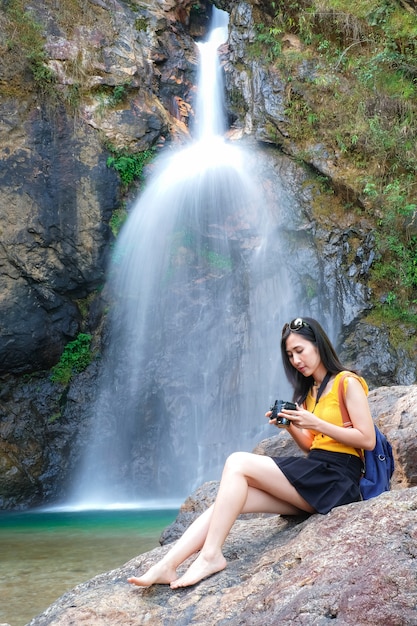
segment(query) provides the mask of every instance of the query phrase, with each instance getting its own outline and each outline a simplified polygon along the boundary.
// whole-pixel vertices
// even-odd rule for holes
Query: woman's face
[[[305,376],[313,376],[318,369],[323,369],[323,367],[317,346],[302,336],[293,331],[286,340],[286,352],[292,366]]]

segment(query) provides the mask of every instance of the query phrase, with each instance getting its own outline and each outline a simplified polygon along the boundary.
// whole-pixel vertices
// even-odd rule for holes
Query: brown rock
[[[373,417],[382,432],[387,436],[393,447],[393,451],[396,462],[396,469],[394,473],[392,484],[393,488],[417,486],[417,443],[416,439],[417,421],[417,385],[406,386],[380,387],[370,392],[369,401]]]

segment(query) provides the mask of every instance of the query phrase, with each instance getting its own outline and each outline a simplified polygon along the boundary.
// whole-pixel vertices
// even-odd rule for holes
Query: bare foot
[[[224,569],[227,564],[226,560],[222,554],[214,560],[207,560],[201,552],[194,562],[193,562],[184,575],[170,583],[171,588],[174,589],[193,585],[210,576]]]
[[[152,566],[141,578],[133,577],[128,578],[128,582],[134,585],[142,587],[147,587],[156,584],[169,584],[177,579],[177,574],[175,568],[172,567],[160,562]]]

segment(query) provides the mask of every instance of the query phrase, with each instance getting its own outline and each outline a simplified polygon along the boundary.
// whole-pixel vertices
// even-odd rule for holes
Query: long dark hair
[[[329,338],[319,323],[314,319],[307,317],[297,318],[288,324],[285,324],[282,331],[281,346],[281,352],[285,373],[294,390],[293,397],[293,401],[302,404],[314,382],[313,376],[305,377],[291,364],[286,350],[286,342],[290,334],[294,333],[301,336],[316,346],[318,350],[320,358],[326,370],[333,375],[346,370],[353,371],[341,363]]]

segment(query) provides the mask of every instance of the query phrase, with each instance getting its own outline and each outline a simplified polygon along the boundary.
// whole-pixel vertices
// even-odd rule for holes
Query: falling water
[[[85,506],[103,506],[109,503],[151,502],[182,498],[205,480],[217,479],[227,454],[237,449],[251,449],[259,439],[271,434],[263,414],[276,395],[279,361],[276,307],[279,302],[282,320],[294,307],[285,271],[285,253],[269,258],[267,233],[270,228],[267,206],[261,197],[259,184],[253,178],[251,156],[223,139],[224,125],[222,93],[217,47],[227,39],[227,13],[215,10],[222,23],[212,30],[209,41],[199,44],[201,64],[196,111],[196,141],[170,156],[158,160],[155,174],[137,201],[117,241],[107,283],[112,296],[110,338],[103,364],[99,392],[91,422],[91,436],[71,500]]]

